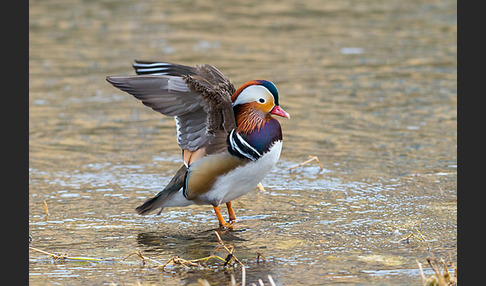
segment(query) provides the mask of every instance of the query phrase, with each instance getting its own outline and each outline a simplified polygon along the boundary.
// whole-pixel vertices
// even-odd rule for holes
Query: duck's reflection
[[[194,230],[172,229],[166,229],[164,230],[139,233],[136,239],[138,244],[146,249],[144,251],[162,253],[192,259],[200,258],[208,255],[213,251],[218,244],[218,240],[215,232],[217,232],[225,243],[229,243],[238,248],[237,241],[247,241],[239,235],[246,230],[211,229],[207,230],[194,232]]]

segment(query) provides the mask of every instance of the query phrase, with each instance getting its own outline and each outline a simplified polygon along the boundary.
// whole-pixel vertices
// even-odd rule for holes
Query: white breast
[[[267,153],[266,153],[257,161],[248,163],[243,166],[237,168],[218,179],[214,184],[214,188],[205,194],[203,200],[212,202],[217,205],[219,205],[233,200],[247,193],[257,186],[266,175],[267,175],[278,160],[282,149],[282,141],[277,141],[272,146]]]

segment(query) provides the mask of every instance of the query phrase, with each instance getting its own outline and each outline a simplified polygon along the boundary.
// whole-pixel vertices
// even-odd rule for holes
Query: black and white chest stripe
[[[241,158],[246,158],[255,161],[262,157],[262,154],[252,146],[234,129],[233,129],[228,136],[227,140],[229,145],[228,150],[232,155],[237,156]]]

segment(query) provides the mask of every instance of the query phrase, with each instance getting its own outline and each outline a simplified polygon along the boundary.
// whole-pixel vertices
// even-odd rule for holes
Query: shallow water
[[[424,259],[433,256],[455,263],[457,254],[457,117],[457,22],[455,1],[313,1],[246,2],[192,1],[73,1],[30,1],[29,62],[29,232],[34,239],[32,246],[46,251],[86,257],[121,259],[138,250],[148,257],[165,262],[174,255],[190,260],[208,256],[218,244],[214,232],[217,221],[210,206],[165,209],[161,214],[142,217],[134,213],[134,208],[163,187],[181,164],[173,120],[160,115],[105,82],[105,76],[133,74],[131,64],[134,59],[161,60],[186,64],[214,64],[238,86],[247,80],[263,78],[273,81],[279,89],[282,107],[292,115],[290,120],[282,119],[284,146],[279,164],[263,182],[266,192],[256,189],[233,203],[239,222],[236,231],[221,232],[222,239],[235,247],[235,254],[247,267],[247,284],[255,283],[271,274],[277,285],[338,283],[345,284],[421,284],[417,260],[423,264],[427,275],[432,274]],[[30,284],[136,284],[187,285],[204,278],[214,285],[228,285],[232,273],[240,283],[241,273],[238,267],[224,270],[220,262],[212,261],[208,270],[170,267],[163,271],[143,266],[134,255],[123,262],[56,262],[47,256],[31,250],[29,254]],[[324,169],[313,163],[288,171],[288,168],[308,159],[308,155],[317,155]],[[258,252],[266,258],[265,262],[255,260]],[[44,214],[44,199],[48,205],[50,216]],[[400,240],[414,232],[408,243]]]

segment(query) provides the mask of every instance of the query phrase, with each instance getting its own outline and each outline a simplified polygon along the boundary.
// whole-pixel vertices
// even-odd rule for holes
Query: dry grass
[[[291,170],[302,166],[314,161],[317,163],[320,168],[320,172],[321,171],[324,169],[322,164],[320,162],[317,156],[314,156],[310,155],[307,157],[311,158],[301,163],[291,167],[290,167],[285,170]]]
[[[448,266],[443,259],[439,260],[435,258],[427,258],[427,262],[430,266],[434,272],[434,274],[427,278],[423,272],[423,269],[421,263],[417,261],[418,265],[420,269],[422,280],[424,286],[457,286],[457,267],[454,267],[454,276],[451,275],[449,271]]]
[[[44,205],[44,212],[45,210],[46,217],[50,215],[47,203],[44,199],[43,201]]]
[[[422,280],[422,284],[425,286],[457,286],[457,267],[453,265],[454,271],[454,276],[451,275],[448,268],[448,264],[442,259],[438,260],[437,258],[426,258],[427,262],[434,272],[434,274],[429,277],[425,276],[422,265],[418,260],[416,261],[419,267]],[[431,248],[428,242],[422,233],[417,229],[415,229],[415,232],[410,232],[410,234],[403,238],[397,241],[402,242],[410,243],[410,239],[415,238],[426,245],[428,251],[430,255]]]
[[[69,252],[62,254],[57,253],[52,253],[36,248],[29,246],[29,250],[30,249],[37,252],[45,254],[53,258],[54,260],[59,261],[59,260],[66,261],[75,261],[104,262],[110,262],[117,261],[114,259],[102,259],[98,258],[82,257],[76,257],[68,256]],[[29,240],[31,240],[30,238],[29,236]]]
[[[413,237],[424,243],[427,248],[427,251],[430,251],[431,248],[428,242],[419,230],[420,229],[415,229],[415,233],[412,231],[410,234],[403,238],[397,241],[400,242],[406,242],[407,244],[409,243],[411,238]]]
[[[317,163],[320,168],[320,171],[323,171],[323,166],[320,162],[317,156],[309,155],[309,159],[301,163],[294,166],[290,167],[285,170],[290,171],[292,170],[310,163],[314,161]],[[268,193],[260,182],[257,186],[261,192]]]
[[[214,231],[218,241],[218,244],[209,256],[197,259],[188,260],[175,256],[164,262],[159,261],[143,255],[140,250],[135,251],[121,259],[108,259],[85,257],[77,257],[69,256],[68,252],[62,254],[49,252],[30,246],[29,247],[30,250],[47,255],[57,261],[75,261],[98,262],[107,262],[128,263],[127,259],[133,256],[139,257],[143,267],[152,267],[163,270],[169,265],[187,268],[196,268],[209,269],[207,262],[212,259],[216,259],[222,261],[224,269],[229,266],[239,266],[241,269],[241,286],[246,286],[246,266],[235,256],[235,248],[231,245],[223,242],[218,232]],[[225,258],[219,256],[214,253],[220,250],[224,250],[227,254]],[[266,261],[265,257],[261,253],[257,252],[257,261],[261,260]],[[210,285],[208,281],[204,279],[199,279],[199,285]],[[232,273],[230,284],[232,286],[236,286],[237,284]],[[267,277],[271,286],[276,285],[272,278],[269,274]],[[263,280],[259,279],[259,285],[264,285]],[[29,243],[33,242],[33,238],[29,235]],[[252,285],[257,285],[253,283]]]

